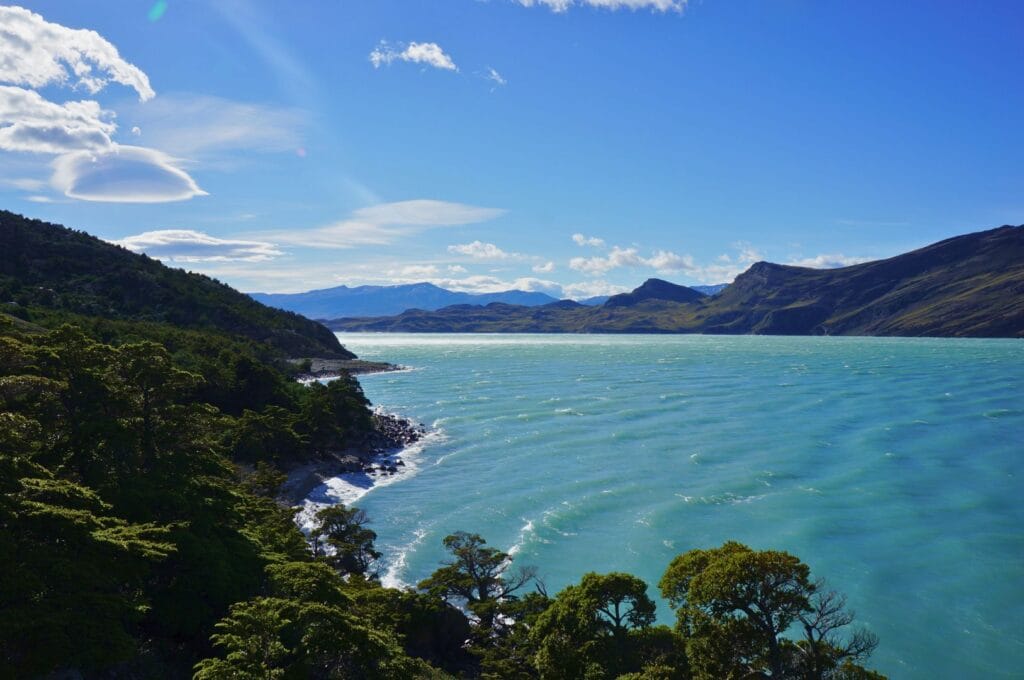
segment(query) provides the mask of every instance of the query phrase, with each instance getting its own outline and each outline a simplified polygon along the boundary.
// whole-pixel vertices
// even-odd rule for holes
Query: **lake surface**
[[[360,378],[374,404],[435,428],[425,445],[407,454],[408,471],[368,490],[339,480],[316,496],[321,502],[341,498],[368,511],[385,557],[386,583],[414,583],[432,572],[444,556],[440,539],[457,529],[477,532],[524,564],[537,564],[552,594],[590,571],[631,571],[651,584],[651,595],[670,558],[693,547],[713,547],[733,538],[758,549],[777,548],[793,552],[847,596],[860,621],[879,634],[882,643],[869,665],[895,678],[1020,678],[1024,653],[1024,341],[998,340],[664,336],[341,334],[341,341],[365,359],[398,362],[415,370]],[[659,621],[672,623],[672,612],[659,600]]]

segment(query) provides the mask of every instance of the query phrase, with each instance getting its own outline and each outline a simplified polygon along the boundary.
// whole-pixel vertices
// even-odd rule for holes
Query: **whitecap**
[[[527,519],[522,527],[521,527],[518,538],[514,544],[507,551],[508,555],[513,556],[519,553],[524,546],[530,536],[535,533],[535,526],[533,521]]]
[[[408,555],[416,551],[428,532],[422,528],[413,530],[414,539],[407,544],[394,550],[393,554],[387,561],[388,566],[385,572],[381,577],[381,583],[384,587],[400,589],[408,585],[401,577],[407,565]]]

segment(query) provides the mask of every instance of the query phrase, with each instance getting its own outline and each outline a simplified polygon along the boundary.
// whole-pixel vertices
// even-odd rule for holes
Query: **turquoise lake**
[[[406,453],[407,471],[367,490],[340,479],[315,493],[315,500],[354,502],[368,513],[384,554],[384,582],[412,584],[431,573],[444,556],[440,539],[457,529],[481,533],[491,545],[514,552],[517,563],[537,565],[552,594],[588,571],[629,571],[655,587],[670,558],[691,548],[717,546],[729,539],[794,553],[848,598],[860,621],[878,634],[882,643],[868,665],[894,678],[1021,678],[1024,658],[1024,341],[1004,340],[682,336],[341,334],[341,340],[362,358],[400,363],[413,370],[361,377],[367,395],[378,407],[425,423],[433,432],[422,445]],[[672,623],[673,613],[659,600],[659,621]]]

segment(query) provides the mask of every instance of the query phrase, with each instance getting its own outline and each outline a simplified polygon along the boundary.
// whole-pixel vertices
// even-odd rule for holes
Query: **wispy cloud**
[[[221,0],[206,5],[218,13],[222,20],[237,33],[269,68],[271,76],[275,78],[280,88],[289,93],[292,100],[309,104],[320,90],[318,83],[302,60],[294,54],[289,45],[281,40],[275,25],[273,16],[263,11],[261,4],[240,0]]]
[[[484,74],[484,78],[492,82],[497,86],[503,86],[507,85],[507,81],[495,68],[487,66]]]
[[[47,186],[47,182],[39,179],[29,178],[11,178],[0,181],[0,183],[25,191],[39,191],[43,189]]]
[[[345,219],[319,228],[273,232],[259,235],[273,241],[309,247],[330,248],[349,248],[366,245],[384,245],[428,229],[479,223],[494,219],[504,214],[504,210],[436,200],[420,199],[378,205],[357,210]]]
[[[303,145],[303,131],[307,124],[307,114],[300,109],[249,102],[240,102],[213,96],[175,93],[161,96],[145,104],[121,109],[120,114],[122,118],[138,124],[134,135],[170,154],[193,159],[234,151],[293,152]]]
[[[151,231],[128,237],[112,242],[135,252],[143,252],[150,256],[158,259],[181,263],[212,262],[264,262],[284,254],[272,244],[264,242],[216,238],[199,231],[170,229]]]
[[[575,6],[587,6],[600,9],[615,10],[625,9],[634,10],[647,9],[659,12],[667,12],[671,11],[682,12],[687,4],[687,0],[517,0],[519,4],[527,7],[544,6],[556,12],[564,12]]]
[[[369,59],[375,68],[397,61],[421,64],[443,70],[457,71],[458,69],[453,60],[437,43],[429,42],[430,43],[411,42],[407,44],[393,44],[382,40],[374,50],[370,52]]]

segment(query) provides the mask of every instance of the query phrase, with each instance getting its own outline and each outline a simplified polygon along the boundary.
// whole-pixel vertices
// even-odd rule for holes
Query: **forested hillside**
[[[312,357],[353,358],[324,326],[292,313],[270,308],[209,277],[172,268],[143,255],[139,255],[78,231],[0,210],[0,305],[0,311],[24,315],[17,307],[34,307],[108,319],[165,322],[180,328],[212,330],[244,337],[270,346],[291,357]]]

